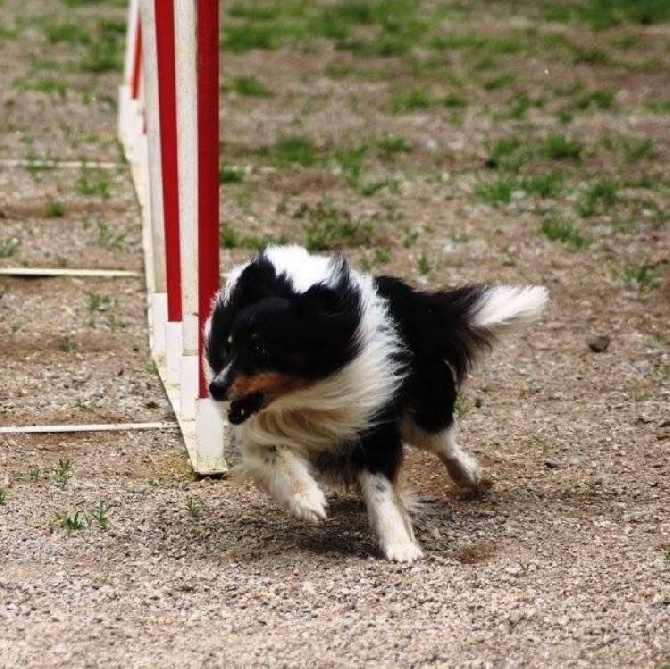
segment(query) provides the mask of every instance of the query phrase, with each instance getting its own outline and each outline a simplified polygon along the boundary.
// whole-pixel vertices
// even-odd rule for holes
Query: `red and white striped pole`
[[[218,0],[141,0],[141,11],[136,11],[131,3],[129,17],[138,17],[138,27],[129,30],[126,72],[133,73],[139,59],[143,73],[143,93],[137,90],[142,114],[142,130],[148,137],[147,161],[139,160],[141,140],[132,132],[119,128],[130,161],[138,163],[133,169],[138,198],[142,203],[141,187],[148,182],[149,192],[143,211],[144,226],[151,230],[145,237],[145,250],[153,355],[179,421],[194,469],[199,473],[217,473],[225,471],[224,446],[224,425],[214,404],[208,397],[206,383],[200,362],[203,348],[202,333],[212,299],[219,287],[219,103]],[[120,91],[132,99],[132,73]],[[142,46],[131,49],[130,40]],[[120,117],[120,126],[128,120]]]

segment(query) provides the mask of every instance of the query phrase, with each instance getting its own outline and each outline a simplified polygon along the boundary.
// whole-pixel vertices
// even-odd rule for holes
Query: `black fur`
[[[450,425],[459,385],[464,379],[476,354],[491,344],[491,335],[486,330],[475,328],[471,323],[473,311],[485,290],[485,286],[470,286],[451,291],[427,292],[417,291],[401,280],[393,277],[381,276],[376,278],[377,290],[388,302],[391,315],[405,344],[407,354],[406,367],[407,372],[401,391],[401,408],[409,412],[417,425],[429,432],[438,432]]]

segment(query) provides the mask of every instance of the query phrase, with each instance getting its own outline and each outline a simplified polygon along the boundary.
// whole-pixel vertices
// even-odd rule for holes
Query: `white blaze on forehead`
[[[326,282],[333,277],[331,259],[327,257],[309,254],[303,247],[295,246],[284,246],[282,247],[270,247],[263,253],[276,269],[278,275],[285,274],[288,278],[297,292],[305,292],[313,285]]]

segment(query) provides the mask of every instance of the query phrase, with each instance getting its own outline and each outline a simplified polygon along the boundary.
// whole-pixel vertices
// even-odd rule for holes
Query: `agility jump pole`
[[[203,328],[219,284],[219,48],[219,0],[131,0],[124,77],[119,93],[119,135],[131,168],[142,217],[151,353],[176,414],[193,469],[200,474],[225,473],[224,443],[227,430],[213,401],[208,397],[206,380],[200,363],[203,353]]]

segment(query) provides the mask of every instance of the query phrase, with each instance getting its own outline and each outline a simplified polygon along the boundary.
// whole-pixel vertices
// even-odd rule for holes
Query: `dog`
[[[326,520],[327,500],[314,475],[325,473],[357,485],[364,499],[371,525],[386,559],[409,563],[423,556],[412,529],[409,499],[400,474],[404,442],[438,455],[456,485],[475,490],[482,481],[476,461],[458,446],[453,410],[459,388],[471,367],[502,333],[534,320],[546,306],[547,290],[540,286],[471,285],[452,290],[418,291],[399,278],[364,274],[354,270],[341,254],[330,257],[313,254],[298,246],[269,247],[230,272],[224,287],[215,298],[205,327],[203,361],[211,396],[233,427],[233,436],[240,455],[239,474],[250,479],[296,517],[313,524]]]

